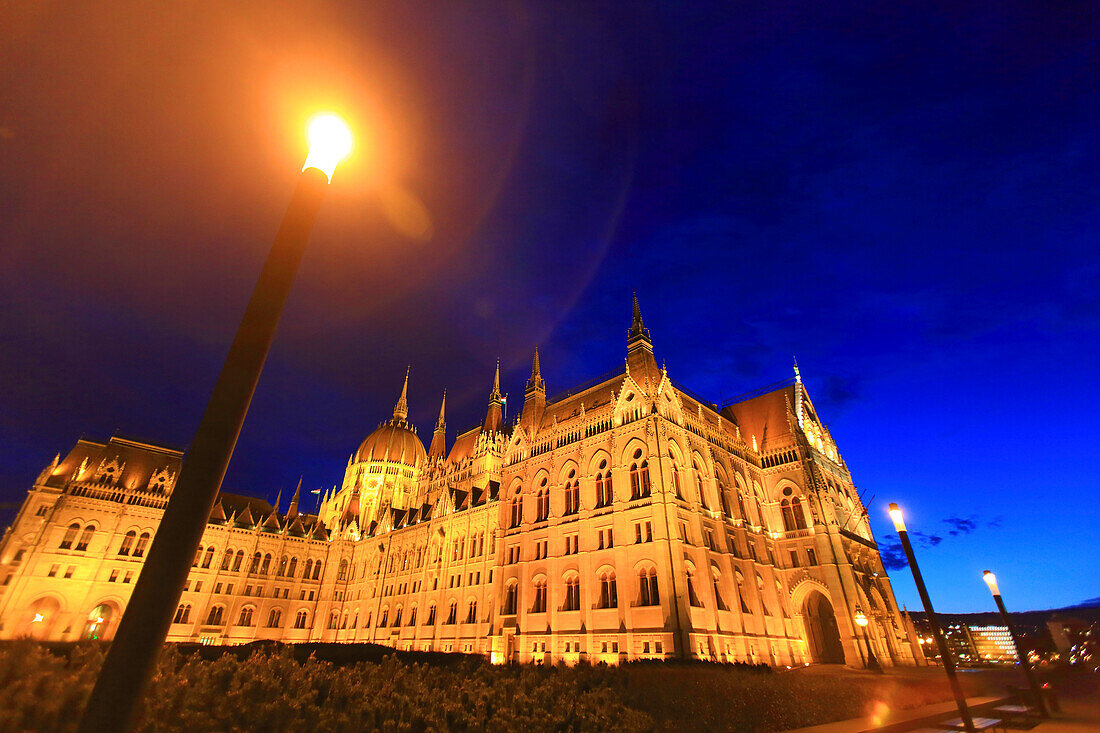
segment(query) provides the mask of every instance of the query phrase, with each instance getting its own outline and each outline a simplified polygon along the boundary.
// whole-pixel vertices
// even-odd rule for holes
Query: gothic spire
[[[289,506],[287,514],[287,518],[292,518],[298,515],[299,508],[300,492],[302,481],[302,477],[301,474],[297,485]]]
[[[536,346],[534,353],[531,377],[528,380],[525,393],[530,394],[536,392],[540,392],[545,393],[545,383],[541,375],[539,353]]]
[[[444,390],[443,397],[438,418],[436,423],[432,440],[428,452],[428,456],[432,458],[437,457],[443,457],[445,454],[445,438],[446,430],[445,415],[446,391]]]
[[[801,384],[801,376],[796,355],[793,359],[793,368],[796,382]]]
[[[632,324],[628,336],[628,346],[633,344],[637,341],[643,341],[651,346],[651,338],[649,330],[645,326],[640,311],[636,291],[633,294],[633,303]]]
[[[407,367],[406,373],[400,397],[394,408],[393,419],[402,421],[406,419],[408,414],[407,393],[408,380],[410,367]]]
[[[500,364],[498,358],[495,370],[493,388],[489,398],[489,403],[485,421],[483,425],[483,431],[488,432],[499,432],[503,424],[503,413],[502,415],[503,401],[500,391]]]

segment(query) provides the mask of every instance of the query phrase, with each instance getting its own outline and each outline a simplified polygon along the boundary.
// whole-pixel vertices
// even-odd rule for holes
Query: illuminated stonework
[[[518,421],[504,426],[498,380],[483,424],[459,435],[447,451],[442,409],[429,452],[407,420],[407,381],[393,414],[350,457],[342,483],[322,497],[317,514],[301,512],[298,490],[285,510],[255,498],[222,494],[214,507],[168,639],[235,644],[260,639],[380,643],[398,648],[478,653],[497,661],[603,661],[671,657],[793,665],[818,661],[863,666],[866,640],[852,619],[859,609],[870,619],[865,634],[883,664],[914,664],[915,633],[899,612],[859,497],[828,430],[820,421],[801,380],[718,408],[675,384],[654,359],[650,337],[636,304],[623,369],[548,400],[537,354]],[[40,474],[0,547],[0,638],[32,636],[43,639],[112,638],[183,460],[178,451],[116,437],[105,443],[83,440]]]

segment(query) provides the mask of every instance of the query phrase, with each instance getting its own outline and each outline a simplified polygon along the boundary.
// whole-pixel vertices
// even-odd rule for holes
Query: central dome
[[[392,463],[398,463],[418,468],[424,465],[427,459],[425,447],[416,433],[405,420],[395,419],[382,424],[363,441],[356,454],[356,462],[386,461]]]

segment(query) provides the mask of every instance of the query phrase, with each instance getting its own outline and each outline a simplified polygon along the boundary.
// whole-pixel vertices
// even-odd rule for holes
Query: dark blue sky
[[[880,543],[893,546],[885,504],[905,505],[934,598],[945,612],[989,609],[980,570],[993,568],[1014,607],[1051,607],[1100,596],[1098,523],[1100,200],[1100,20],[1090,3],[427,3],[196,3],[164,9],[137,4],[108,14],[84,4],[8,6],[0,15],[0,344],[0,502],[18,502],[40,468],[77,438],[126,434],[180,446],[189,442],[305,155],[302,128],[310,112],[325,107],[345,113],[359,133],[359,148],[336,175],[227,479],[227,488],[273,496],[303,474],[311,487],[336,484],[348,455],[391,409],[405,364],[411,363],[410,416],[428,433],[446,385],[451,435],[480,421],[496,357],[517,407],[536,343],[551,392],[617,367],[624,356],[631,290],[636,288],[658,353],[674,378],[716,401],[786,378],[797,353],[809,391],[867,498]],[[908,573],[892,572],[900,602],[919,607]]]

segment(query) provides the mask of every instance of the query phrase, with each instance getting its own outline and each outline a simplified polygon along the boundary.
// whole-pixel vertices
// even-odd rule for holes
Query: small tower
[[[445,416],[446,390],[444,392],[439,414],[435,427],[428,453],[428,458],[441,458],[445,456],[446,452],[446,429]]]
[[[409,373],[411,366],[407,368],[400,397],[394,408],[393,417],[395,421],[406,421],[408,413],[407,392]]]
[[[536,428],[541,422],[546,403],[546,385],[541,375],[540,360],[537,347],[534,353],[531,375],[527,383],[524,398],[524,402],[520,418],[520,425],[530,433],[532,428]]]
[[[660,373],[655,360],[649,329],[645,327],[640,311],[637,296],[635,291],[633,298],[632,324],[628,332],[628,346],[626,362],[627,371],[639,382],[648,381],[655,387],[660,383]]]
[[[500,366],[498,357],[494,379],[493,388],[489,398],[489,404],[485,420],[482,428],[483,432],[499,432],[503,424],[503,401],[500,389]]]

